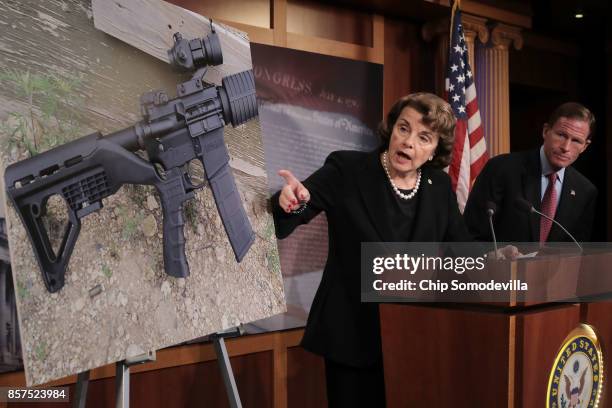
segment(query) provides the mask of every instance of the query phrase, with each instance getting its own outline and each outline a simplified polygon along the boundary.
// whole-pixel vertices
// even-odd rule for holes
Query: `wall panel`
[[[369,47],[373,47],[373,16],[370,14],[352,10],[348,8],[341,8],[324,5],[311,1],[288,0],[287,5],[287,32],[328,39],[351,44],[363,45]]]

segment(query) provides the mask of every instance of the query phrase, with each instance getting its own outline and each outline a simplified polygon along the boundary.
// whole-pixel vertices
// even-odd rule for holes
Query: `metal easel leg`
[[[116,408],[129,408],[130,375],[129,368],[125,361],[120,361],[116,363],[116,379],[115,383],[116,387],[116,405],[115,403]]]
[[[147,353],[121,361],[116,363],[116,377],[115,381],[116,387],[116,395],[115,404],[116,408],[129,408],[130,374],[129,366],[157,360],[155,350]],[[78,373],[75,389],[75,394],[73,400],[73,408],[85,408],[87,396],[90,374],[89,370]]]
[[[85,408],[86,404],[87,394],[89,381],[90,371],[89,370],[82,372],[78,373],[77,380],[75,387],[75,394],[73,400],[73,408]]]
[[[218,361],[221,372],[226,389],[227,394],[230,407],[233,408],[242,408],[240,399],[230,362],[225,345],[224,338],[227,334],[217,334],[211,336],[212,338]]]
[[[130,367],[134,365],[142,364],[147,362],[156,361],[156,352],[152,351],[142,355],[131,357],[125,360],[116,363],[116,404],[116,408],[129,408],[130,396]]]

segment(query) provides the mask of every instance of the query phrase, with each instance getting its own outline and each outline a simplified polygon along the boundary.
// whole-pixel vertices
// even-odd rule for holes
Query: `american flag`
[[[451,178],[453,190],[456,192],[458,204],[461,212],[463,212],[472,183],[484,166],[488,158],[476,93],[473,74],[468,61],[468,51],[463,30],[460,10],[456,8],[452,20],[452,33],[449,51],[448,67],[445,85],[448,100],[457,119],[455,134],[455,142],[453,147],[452,158],[448,171]]]

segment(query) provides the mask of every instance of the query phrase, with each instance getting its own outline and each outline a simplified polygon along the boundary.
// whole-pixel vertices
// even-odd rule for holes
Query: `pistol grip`
[[[160,195],[163,215],[163,245],[164,265],[166,273],[171,276],[179,278],[183,278],[189,276],[189,268],[185,253],[184,223],[183,212],[183,203],[187,200],[193,197],[193,192],[187,193],[183,184],[182,175],[178,171],[174,175],[171,171],[167,173],[167,178],[162,183],[158,183],[156,186]]]

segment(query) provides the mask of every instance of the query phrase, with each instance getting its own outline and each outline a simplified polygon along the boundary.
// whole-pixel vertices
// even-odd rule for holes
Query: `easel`
[[[222,332],[212,334],[208,337],[213,343],[228,398],[230,408],[242,408],[240,399],[224,340],[226,338],[239,336],[243,334],[242,326]],[[115,408],[129,408],[130,374],[129,370],[131,366],[153,361],[157,360],[155,351],[124,360],[116,363],[116,389]],[[75,394],[73,400],[73,408],[86,408],[87,391],[89,383],[90,370],[78,373]]]

